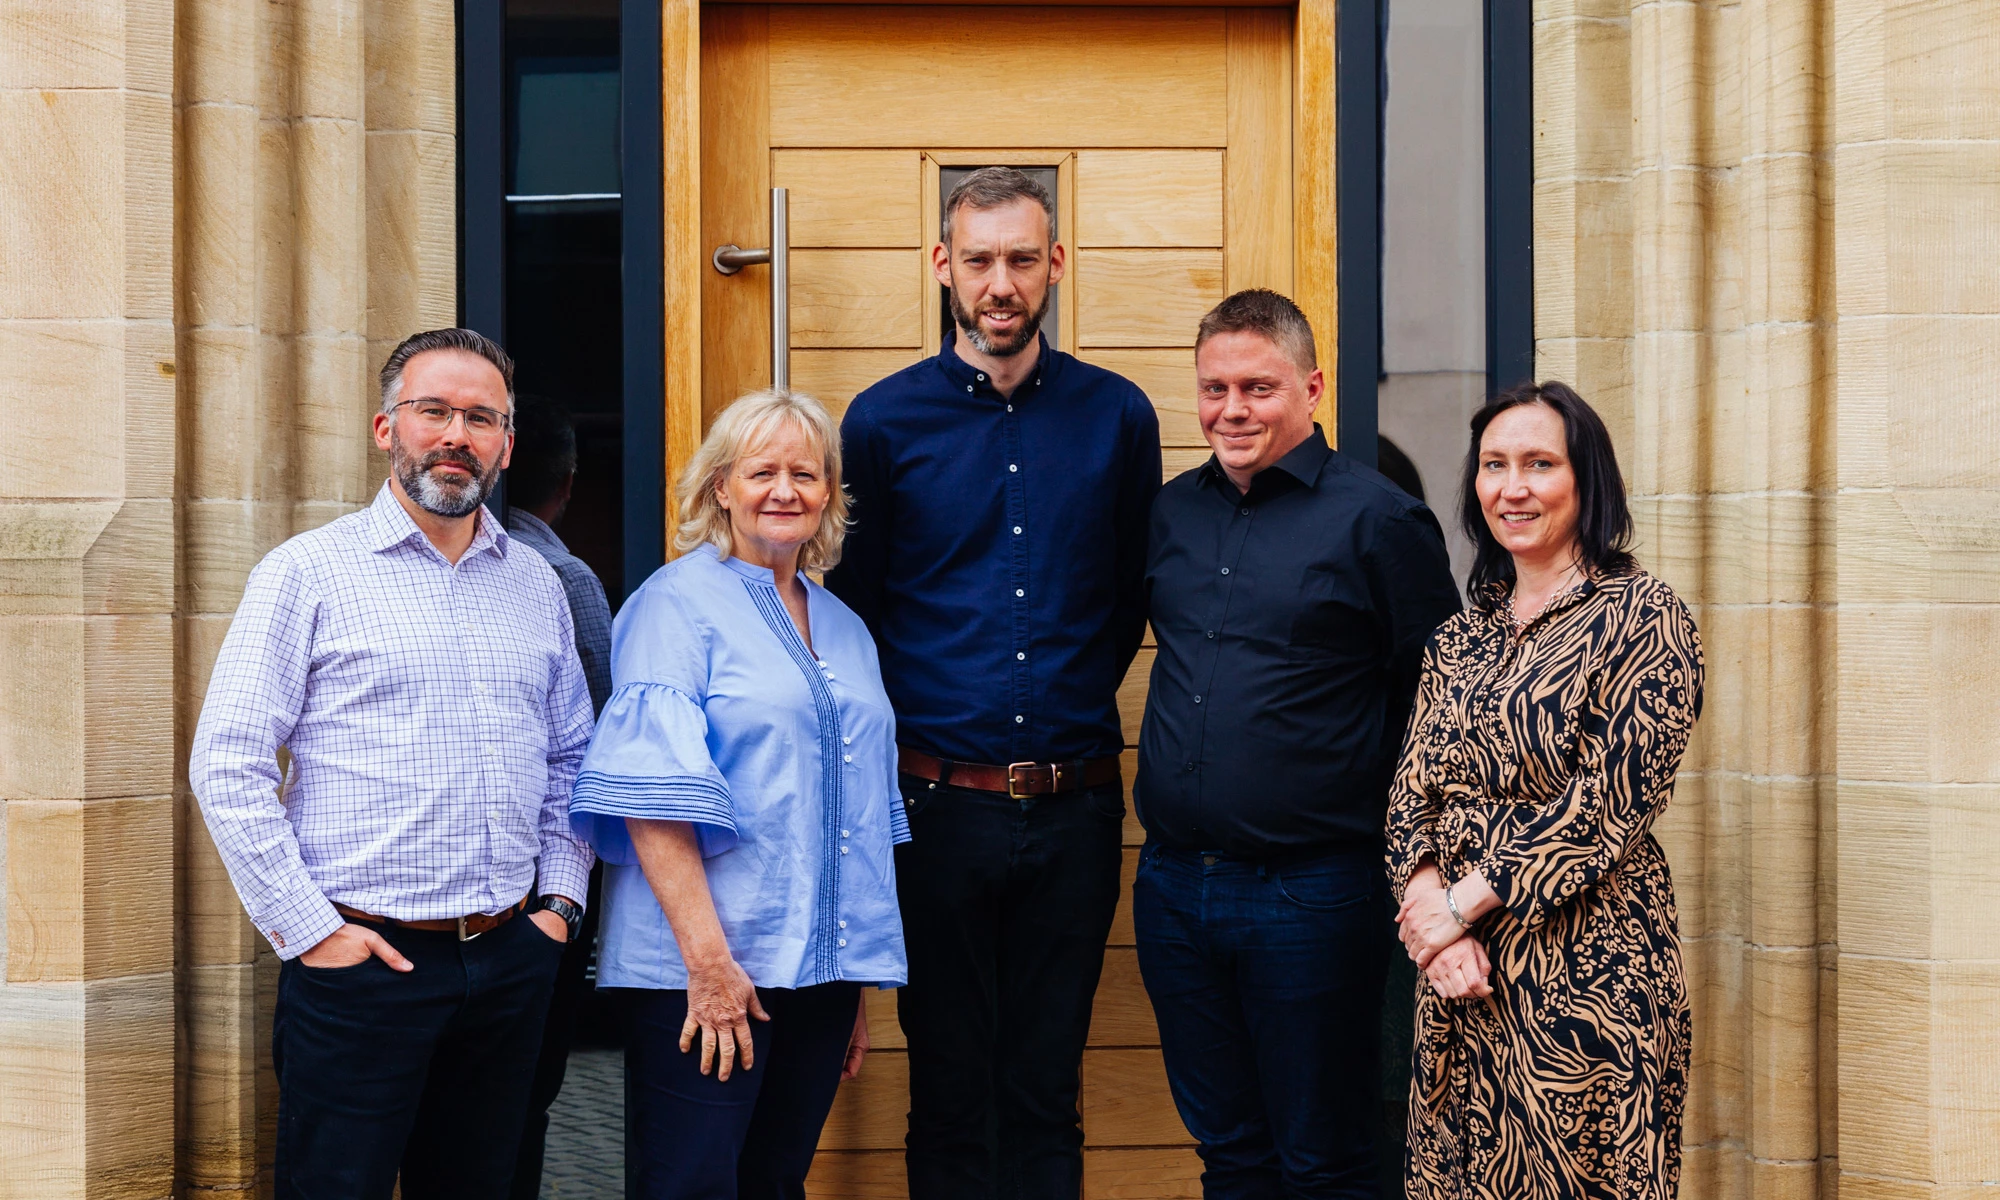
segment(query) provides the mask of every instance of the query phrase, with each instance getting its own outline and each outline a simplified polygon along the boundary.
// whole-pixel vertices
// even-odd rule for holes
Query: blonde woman
[[[839,1080],[854,1076],[867,1049],[864,988],[904,983],[906,966],[891,847],[910,836],[896,789],[894,723],[869,632],[848,607],[805,576],[837,562],[846,523],[838,431],[822,405],[803,394],[769,391],[746,395],[723,412],[678,484],[680,557],[658,571],[628,600],[613,626],[613,688],[571,800],[572,824],[606,862],[598,985],[631,990],[629,1153],[645,1200],[799,1197]]]

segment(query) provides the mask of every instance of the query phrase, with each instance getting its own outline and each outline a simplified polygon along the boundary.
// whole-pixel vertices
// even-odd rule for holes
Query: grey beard
[[[453,452],[434,451],[421,457],[413,456],[392,428],[391,466],[403,489],[419,507],[436,516],[447,518],[460,518],[473,513],[491,493],[499,477],[499,465],[487,467],[468,451]],[[443,483],[430,473],[432,467],[443,461],[456,461],[472,469],[472,481],[462,484]]]
[[[982,354],[1005,358],[1018,354],[1034,343],[1042,323],[1046,317],[1053,297],[1053,289],[1046,291],[1042,302],[1037,311],[1024,323],[1016,339],[1009,341],[995,341],[980,328],[974,315],[965,309],[955,288],[948,288],[951,313],[960,330],[964,332],[972,346]]]

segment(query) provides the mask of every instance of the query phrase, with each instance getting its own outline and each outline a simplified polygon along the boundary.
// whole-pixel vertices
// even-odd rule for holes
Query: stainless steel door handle
[[[770,264],[771,362],[772,387],[782,390],[789,388],[789,281],[788,258],[788,192],[786,188],[771,188],[771,221],[770,246],[763,248],[745,249],[730,243],[717,247],[712,255],[712,265],[721,274],[732,275],[751,265]]]

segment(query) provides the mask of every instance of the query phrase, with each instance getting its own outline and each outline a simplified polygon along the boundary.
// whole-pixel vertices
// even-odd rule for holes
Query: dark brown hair
[[[1047,189],[1031,176],[1011,167],[993,166],[972,171],[954,187],[945,201],[941,216],[940,239],[947,246],[951,245],[954,214],[961,208],[985,210],[1001,207],[1022,199],[1034,200],[1047,216],[1049,230],[1053,231],[1055,226],[1055,204]]]
[[[1628,550],[1633,528],[1622,477],[1608,429],[1593,408],[1565,383],[1549,381],[1538,384],[1526,383],[1496,394],[1471,417],[1470,441],[1462,476],[1460,527],[1475,546],[1475,559],[1467,583],[1468,596],[1477,608],[1492,608],[1516,580],[1513,560],[1489,529],[1477,491],[1482,433],[1499,414],[1522,405],[1543,404],[1556,412],[1564,422],[1567,454],[1575,479],[1578,502],[1576,537],[1582,563],[1594,576],[1621,575],[1638,566]]]

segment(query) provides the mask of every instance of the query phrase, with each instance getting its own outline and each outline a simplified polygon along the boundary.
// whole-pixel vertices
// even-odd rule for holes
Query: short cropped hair
[[[1211,338],[1228,333],[1249,332],[1259,334],[1277,346],[1307,375],[1317,368],[1317,355],[1313,331],[1304,313],[1291,299],[1269,289],[1255,288],[1237,292],[1220,302],[1201,319],[1196,336],[1196,352]]]
[[[494,341],[472,330],[460,328],[451,328],[420,332],[407,338],[392,351],[385,362],[379,376],[382,412],[392,412],[400,398],[404,369],[409,361],[420,354],[440,350],[454,350],[478,356],[493,365],[501,374],[506,389],[510,413],[515,406],[514,365],[510,356]]]
[[[987,210],[1004,206],[1022,199],[1034,200],[1045,213],[1051,234],[1055,227],[1055,204],[1047,189],[1030,175],[1011,167],[993,166],[973,171],[957,184],[948,195],[941,214],[940,239],[947,247],[952,244],[953,217],[959,209],[968,207],[977,210]]]
[[[772,389],[751,392],[734,401],[716,419],[700,447],[683,471],[676,490],[679,519],[675,540],[676,552],[684,554],[704,544],[714,545],[725,558],[733,551],[730,513],[722,507],[715,494],[728,474],[745,455],[755,452],[782,426],[789,425],[801,432],[821,459],[830,497],[818,531],[800,549],[799,570],[826,571],[838,564],[848,523],[849,500],[842,484],[840,433],[837,425],[820,401],[802,392]]]
[[[1483,432],[1498,415],[1510,409],[1537,403],[1556,411],[1564,423],[1567,455],[1574,476],[1578,507],[1576,535],[1581,564],[1600,577],[1618,576],[1638,569],[1629,549],[1634,527],[1612,438],[1600,416],[1576,391],[1558,380],[1523,384],[1494,395],[1470,420],[1470,442],[1461,477],[1461,528],[1476,549],[1466,589],[1474,606],[1487,612],[1497,608],[1517,580],[1511,554],[1497,541],[1486,521],[1476,488]]]
[[[556,400],[531,393],[520,394],[514,413],[515,442],[508,471],[508,504],[527,509],[538,508],[556,495],[576,468],[578,453],[573,421],[566,407]]]

